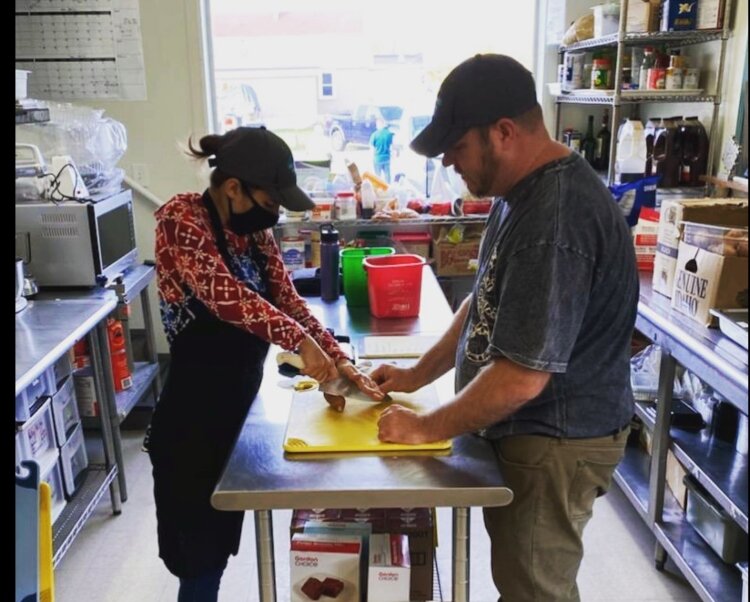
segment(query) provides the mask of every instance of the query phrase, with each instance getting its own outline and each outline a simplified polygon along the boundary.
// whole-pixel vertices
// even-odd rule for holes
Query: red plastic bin
[[[422,277],[422,270],[425,265],[425,258],[412,254],[394,254],[383,256],[371,256],[365,257],[363,264],[368,276],[368,295],[371,315],[380,318],[390,318],[413,317],[418,315],[420,306]]]

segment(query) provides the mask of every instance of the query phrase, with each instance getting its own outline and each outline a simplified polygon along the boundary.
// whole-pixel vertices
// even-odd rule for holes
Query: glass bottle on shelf
[[[588,118],[588,126],[584,137],[581,142],[581,152],[583,156],[587,161],[593,167],[595,163],[595,158],[597,145],[597,141],[594,135],[594,118],[591,114]]]
[[[649,69],[653,68],[655,61],[654,47],[648,46],[644,48],[644,52],[640,67],[638,85],[639,90],[644,90],[648,89],[648,73]]]
[[[601,128],[597,134],[594,167],[600,170],[607,170],[609,165],[609,159],[611,139],[611,133],[608,127],[609,115],[607,110],[605,110],[601,124]]]

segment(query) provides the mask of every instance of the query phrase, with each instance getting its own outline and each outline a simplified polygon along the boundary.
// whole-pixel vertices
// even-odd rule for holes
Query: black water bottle
[[[321,298],[326,301],[333,301],[339,299],[339,233],[332,224],[325,224],[320,227],[320,241],[321,264],[320,270],[321,286]]]

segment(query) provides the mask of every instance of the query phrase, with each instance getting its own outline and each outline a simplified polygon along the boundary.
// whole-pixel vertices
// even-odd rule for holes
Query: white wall
[[[177,192],[202,190],[206,184],[201,182],[196,169],[178,149],[178,144],[185,143],[189,135],[200,136],[208,132],[204,95],[205,85],[202,72],[202,57],[199,9],[200,0],[141,0],[140,5],[144,60],[146,71],[147,101],[83,101],[79,103],[104,109],[106,115],[123,123],[128,133],[128,150],[118,164],[132,177],[134,164],[145,165],[147,177],[143,184],[164,202]],[[135,216],[140,259],[154,259],[154,205],[135,194]],[[159,354],[169,350],[161,326],[155,283],[150,288],[152,310]],[[133,327],[141,327],[142,318],[137,310],[133,317]]]

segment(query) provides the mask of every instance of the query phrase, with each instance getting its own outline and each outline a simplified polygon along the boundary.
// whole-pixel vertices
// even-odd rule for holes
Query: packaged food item
[[[593,67],[591,74],[591,88],[594,89],[604,90],[609,89],[612,87],[610,83],[611,77],[611,60],[607,57],[594,58]]]

